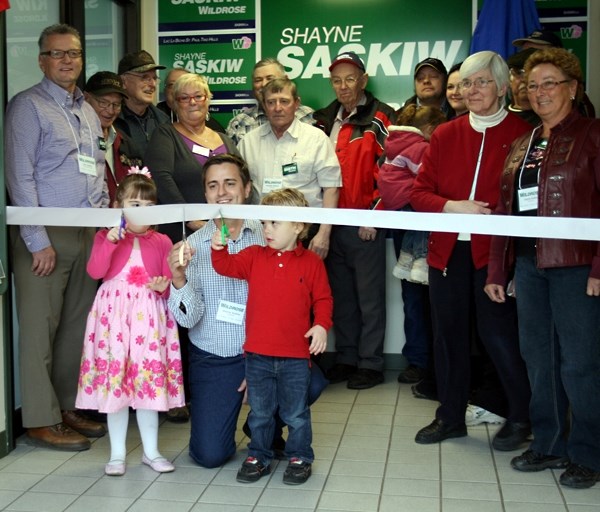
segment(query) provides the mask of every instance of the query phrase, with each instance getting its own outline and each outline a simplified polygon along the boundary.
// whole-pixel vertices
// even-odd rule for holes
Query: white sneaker
[[[495,424],[499,424],[504,422],[506,419],[478,406],[470,404],[468,404],[465,415],[465,424],[468,426],[474,426],[479,425],[484,423]]]
[[[425,258],[419,258],[414,260],[410,273],[410,277],[408,280],[415,283],[423,284],[428,285],[428,266]]]
[[[403,251],[401,251],[400,255],[396,264],[392,272],[393,276],[399,279],[403,279],[408,280],[410,276],[414,258],[411,254]]]

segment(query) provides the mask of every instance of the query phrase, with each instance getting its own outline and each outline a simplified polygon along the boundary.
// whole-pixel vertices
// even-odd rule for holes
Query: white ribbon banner
[[[7,207],[7,224],[14,225],[77,226],[84,227],[105,227],[119,225],[122,211],[131,222],[141,225],[152,225],[201,219],[217,218],[221,215],[226,218],[279,220],[317,223],[426,231],[453,232],[512,236],[600,241],[600,219],[547,217],[528,217],[485,215],[425,213],[386,211],[245,205],[180,204],[176,205],[161,205],[144,208],[110,209],[80,208],[47,208]]]

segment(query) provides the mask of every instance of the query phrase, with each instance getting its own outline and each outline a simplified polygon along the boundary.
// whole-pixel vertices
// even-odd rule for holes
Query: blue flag
[[[535,5],[535,0],[484,0],[483,4],[471,42],[470,54],[480,51],[489,50],[497,52],[505,59],[516,52],[517,48],[511,44],[514,39],[526,37],[535,30],[541,28],[537,11]]]

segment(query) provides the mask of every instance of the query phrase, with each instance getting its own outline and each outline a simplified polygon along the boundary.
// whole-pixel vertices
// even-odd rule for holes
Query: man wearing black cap
[[[169,122],[168,116],[153,105],[154,98],[159,78],[155,71],[166,67],[156,64],[152,56],[144,50],[138,52],[127,54],[120,61],[118,67],[118,73],[121,77],[128,97],[119,117],[115,122],[115,127],[120,131],[130,136],[137,148],[138,153],[143,154],[154,129],[160,124]]]
[[[445,93],[447,77],[447,71],[442,61],[436,58],[427,58],[417,64],[414,71],[414,84],[415,94],[404,103],[404,105],[415,104],[422,106],[428,106],[438,108],[444,112],[448,118],[453,117],[454,111],[447,102]]]
[[[367,389],[383,382],[383,352],[386,318],[385,276],[386,254],[386,230],[370,227],[334,226],[331,233],[329,253],[326,262],[334,300],[334,322],[337,362],[327,375],[331,382],[348,381],[348,389]],[[337,97],[330,105],[312,114],[316,123],[327,133],[334,144],[341,168],[343,186],[340,190],[338,208],[372,209],[377,202],[378,194],[375,186],[378,169],[377,162],[383,151],[384,141],[388,134],[387,128],[395,119],[394,111],[390,106],[381,102],[365,90],[368,80],[363,61],[353,52],[343,52],[336,57],[329,68],[331,84]]]
[[[115,120],[121,111],[123,100],[128,98],[120,76],[107,70],[95,74],[88,80],[84,88],[84,95],[86,100],[94,109],[100,121],[104,137],[98,139],[98,147],[105,151],[106,167],[106,178],[111,206],[114,203],[117,184],[126,176],[130,167],[142,165],[141,155],[135,153],[131,140],[127,135],[117,132],[113,126]]]
[[[510,71],[510,103],[506,108],[511,112],[513,112],[533,126],[540,124],[540,119],[532,109],[527,92],[527,85],[523,68],[528,57],[537,51],[535,48],[529,48],[512,55],[506,60]]]

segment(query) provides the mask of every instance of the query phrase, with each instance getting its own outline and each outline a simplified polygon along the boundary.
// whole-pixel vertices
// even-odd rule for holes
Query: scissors
[[[220,216],[221,220],[221,240],[223,246],[227,243],[227,238],[231,237],[230,236],[230,233],[223,216],[221,211],[219,211]]]
[[[124,215],[124,211],[122,210],[118,233],[118,239],[121,240],[124,236],[124,232],[126,228],[126,220]]]
[[[182,229],[182,244],[179,250],[179,262],[180,266],[184,266],[185,262],[185,249],[190,246],[187,241],[186,231],[185,214],[185,207],[183,208]]]

